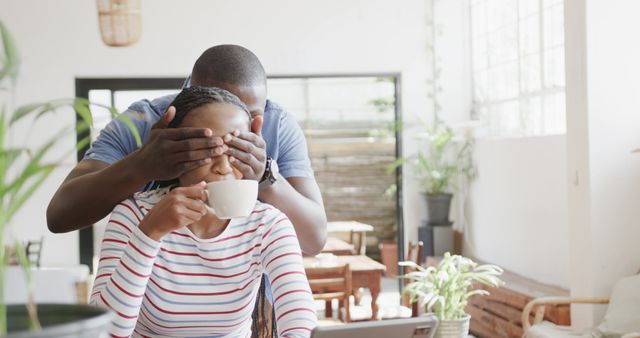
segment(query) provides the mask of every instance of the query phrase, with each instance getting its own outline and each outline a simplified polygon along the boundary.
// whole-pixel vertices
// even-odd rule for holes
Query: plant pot
[[[385,277],[396,277],[398,274],[398,247],[396,242],[384,242],[379,244],[379,247],[381,256],[382,264],[386,266]]]
[[[436,333],[434,338],[467,338],[469,331],[470,316],[466,314],[466,316],[460,319],[456,320],[440,320]]]
[[[38,304],[38,316],[42,327],[42,331],[27,331],[28,321],[27,311],[25,305],[7,305],[7,314],[8,334],[5,338],[47,338],[51,337],[78,338],[89,338],[106,337],[107,327],[111,320],[112,315],[108,310],[88,305],[62,304]]]
[[[427,220],[428,224],[433,226],[444,225],[451,225],[452,223],[449,219],[450,209],[452,197],[454,195],[447,193],[441,194],[423,194],[425,197],[427,209]]]

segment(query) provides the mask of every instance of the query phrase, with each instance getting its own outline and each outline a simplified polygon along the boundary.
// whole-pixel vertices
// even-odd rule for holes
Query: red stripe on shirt
[[[252,247],[244,251],[234,255],[226,257],[216,258],[209,258],[201,256],[199,253],[195,252],[188,253],[186,252],[181,252],[170,250],[164,249],[166,248],[161,248],[161,251],[166,252],[172,254],[183,256],[188,256],[199,257],[199,258],[204,260],[213,262],[218,261],[223,261],[241,256],[255,249],[256,248],[261,247],[261,246],[260,242]]]
[[[132,232],[132,229],[128,226],[123,223],[113,219],[110,219],[108,223],[110,223],[118,225],[124,228],[130,233]]]
[[[276,242],[286,238],[297,238],[295,234],[290,234],[288,235],[284,235],[279,237],[275,239],[264,247],[261,251],[261,253],[267,250],[270,246]]]
[[[250,280],[245,284],[242,287],[236,288],[232,290],[220,292],[200,293],[202,292],[184,292],[174,291],[163,287],[157,282],[152,278],[150,278],[150,281],[163,291],[166,292],[179,295],[192,296],[212,296],[229,294],[244,290],[248,286],[252,284],[256,278]]]
[[[131,206],[127,203],[126,203],[128,200],[125,201],[120,204],[122,205],[131,211],[131,212],[134,216],[138,222],[139,224],[141,221],[140,217],[136,214]]]
[[[144,299],[148,301],[151,305],[159,311],[167,314],[178,315],[207,315],[228,314],[237,313],[248,306],[254,303],[253,299],[252,299],[244,305],[239,308],[233,310],[225,311],[200,311],[196,312],[190,311],[191,312],[172,311],[166,310],[161,308],[157,305],[149,298],[147,294],[145,294]]]
[[[176,275],[193,276],[211,277],[226,278],[230,278],[239,276],[245,274],[249,272],[252,266],[256,266],[259,264],[256,262],[252,262],[247,270],[240,272],[236,274],[228,275],[223,275],[207,273],[198,273],[180,272],[174,271],[168,268],[157,263],[154,263],[154,266]]]

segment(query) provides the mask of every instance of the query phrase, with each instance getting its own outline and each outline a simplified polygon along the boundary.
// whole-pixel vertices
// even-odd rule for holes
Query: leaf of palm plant
[[[0,21],[0,34],[2,41],[4,49],[4,56],[2,62],[2,68],[0,68],[0,81],[7,77],[15,81],[18,73],[19,65],[19,59],[15,42],[12,37],[4,23]]]
[[[24,183],[25,185],[31,182],[31,185],[23,192],[10,199],[9,206],[7,212],[7,219],[11,219],[13,216],[20,208],[33,194],[42,184],[49,176],[54,170],[54,166],[47,166],[37,173],[29,177],[35,179]]]
[[[69,99],[59,99],[53,101],[28,104],[21,106],[14,111],[9,122],[9,125],[13,125],[20,120],[35,113],[35,118],[38,118],[47,113],[55,110],[58,108],[72,104],[72,101]]]
[[[4,184],[8,170],[17,158],[18,158],[29,150],[25,148],[11,148],[0,151],[0,184]],[[4,190],[0,188],[0,192]]]
[[[29,260],[26,254],[26,250],[23,246],[19,241],[15,241],[14,244],[15,249],[17,258],[20,265],[25,276],[25,279],[27,283],[28,295],[29,299],[26,305],[29,318],[29,330],[40,330],[41,326],[37,314],[37,308],[33,296],[34,295],[33,280],[31,272],[31,265]]]
[[[55,144],[66,131],[67,130],[62,130],[53,137],[38,150],[25,166],[19,175],[0,192],[0,196],[6,194],[10,194],[11,196],[15,196],[21,188],[24,183],[33,175],[42,170],[42,166],[40,165],[40,161]]]
[[[87,100],[83,98],[76,98],[75,100],[74,98],[73,106],[76,112],[82,119],[86,124],[92,127],[93,127],[93,119],[92,114],[90,110],[90,102]]]

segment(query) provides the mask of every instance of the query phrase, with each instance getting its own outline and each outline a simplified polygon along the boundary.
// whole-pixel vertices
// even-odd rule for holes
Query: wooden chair
[[[604,298],[581,298],[559,297],[540,297],[532,300],[524,307],[521,317],[523,330],[525,332],[530,329],[532,325],[541,324],[545,315],[547,305],[574,304],[608,304],[610,299]],[[535,309],[533,316],[533,322],[531,322],[531,312]]]
[[[382,319],[392,319],[418,317],[419,315],[419,310],[418,303],[411,303],[409,294],[402,295],[402,304],[394,308],[390,308],[383,310],[379,317]],[[414,262],[419,265],[421,265],[421,258],[423,254],[424,246],[423,242],[420,241],[414,244],[410,240],[408,243],[408,253],[404,260]],[[414,269],[410,267],[404,267],[404,274],[414,271]],[[402,283],[406,286],[410,282],[408,279],[404,279]]]
[[[366,251],[366,242],[365,244],[366,235],[363,231],[358,231],[350,230],[350,241],[349,241],[354,247],[354,254],[357,255],[365,255]]]
[[[424,249],[424,245],[422,241],[418,241],[415,245],[410,240],[408,243],[408,252],[405,260],[414,262],[419,265],[422,265],[422,260]],[[418,303],[410,303],[410,296],[406,293],[403,297],[403,305],[411,309],[412,317],[418,317]],[[404,274],[411,272],[416,270],[414,268],[408,267],[404,267]],[[408,279],[404,279],[404,283],[405,287],[410,281]]]
[[[344,309],[344,317],[342,320],[346,323],[351,322],[350,309],[350,304],[349,300],[352,289],[352,276],[350,266],[347,264],[342,266],[330,267],[316,267],[306,270],[307,277],[314,300],[325,300],[325,318],[332,318],[332,313],[331,300],[336,299],[340,300],[339,307]]]
[[[26,255],[32,267],[40,267],[42,247],[43,241],[43,237],[39,240],[29,240],[25,247]]]
[[[610,298],[585,298],[553,297],[542,297],[531,300],[524,308],[521,315],[522,327],[524,333],[523,337],[530,338],[593,336],[622,336],[622,338],[640,337],[640,321],[637,316],[640,311],[640,302],[638,296],[640,292],[640,274],[619,279],[613,287]],[[556,325],[543,320],[550,314],[545,307],[559,304],[608,304],[603,320],[596,328],[583,329],[577,330],[569,326]],[[533,310],[533,324],[531,320]]]

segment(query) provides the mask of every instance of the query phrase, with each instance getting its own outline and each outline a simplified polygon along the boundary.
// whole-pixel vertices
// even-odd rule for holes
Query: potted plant
[[[493,265],[479,265],[468,258],[462,256],[445,253],[441,262],[435,267],[429,267],[425,268],[410,261],[400,262],[399,264],[414,270],[402,276],[410,281],[402,292],[410,295],[411,302],[417,302],[438,317],[440,322],[435,338],[466,338],[469,330],[470,315],[464,312],[469,298],[475,295],[488,295],[487,290],[477,289],[472,289],[474,282],[493,287],[500,287],[505,283],[498,277],[504,272],[500,267]]]
[[[15,43],[4,24],[0,20],[0,38],[2,42],[0,53],[0,94],[3,98],[0,102],[0,337],[98,337],[110,320],[110,314],[106,310],[86,305],[45,304],[37,307],[33,303],[22,305],[6,305],[4,295],[5,288],[4,277],[9,252],[4,250],[6,227],[10,225],[13,217],[57,167],[61,165],[64,158],[90,142],[88,137],[80,141],[63,156],[57,159],[51,159],[64,134],[86,131],[92,123],[92,119],[89,101],[81,98],[63,99],[46,102],[23,105],[12,111],[8,110],[10,106],[8,98],[17,78],[19,61]],[[31,147],[16,142],[18,131],[18,125],[33,124],[41,116],[58,110],[64,107],[72,107],[80,118],[76,126],[60,126],[58,131],[54,125],[50,127],[59,132],[35,146],[33,140],[25,140]],[[17,257],[23,267],[28,285],[31,285],[29,263],[17,242]],[[139,136],[131,121],[118,114],[110,107],[105,107],[131,127],[139,143]]]
[[[418,181],[419,188],[425,199],[428,213],[427,224],[434,226],[451,225],[449,218],[451,201],[454,194],[462,180],[472,181],[476,174],[473,157],[474,140],[469,129],[457,135],[453,129],[442,121],[437,118],[432,126],[425,125],[418,134],[418,142],[423,145],[415,155],[397,160],[389,167],[389,172],[394,172],[401,164],[407,164]]]

